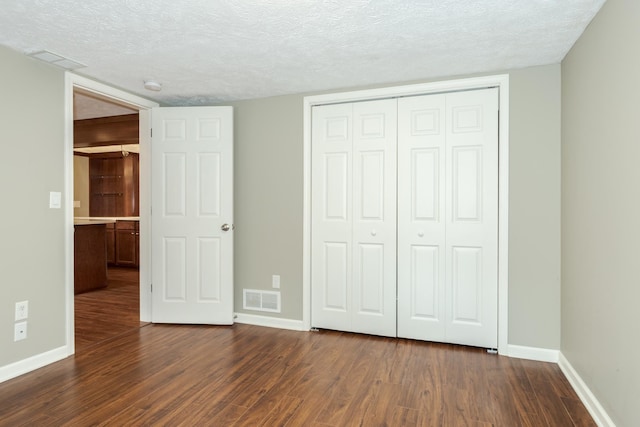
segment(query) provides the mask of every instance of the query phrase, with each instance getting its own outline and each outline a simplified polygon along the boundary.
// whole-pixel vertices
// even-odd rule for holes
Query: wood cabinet
[[[117,220],[115,228],[115,265],[119,266],[134,267],[139,267],[139,225],[138,221],[125,221]]]
[[[106,235],[107,261],[109,265],[121,267],[139,267],[139,222],[132,220],[118,220],[112,224],[107,224]]]
[[[76,294],[106,287],[107,285],[107,265],[105,245],[105,224],[96,224],[92,225],[76,225],[74,236],[74,293]]]
[[[106,224],[106,247],[107,253],[106,257],[108,265],[115,265],[116,258],[115,257],[115,223]]]
[[[89,214],[93,217],[123,217],[139,215],[139,155],[134,153],[124,156],[120,153],[103,153],[90,156],[89,163],[89,185],[90,199]]]

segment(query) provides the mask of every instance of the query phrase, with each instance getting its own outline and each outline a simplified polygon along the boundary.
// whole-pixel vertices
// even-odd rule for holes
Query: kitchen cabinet
[[[90,198],[89,213],[91,217],[126,217],[139,215],[139,156],[135,153],[130,153],[125,156],[119,153],[102,153],[90,156],[89,163],[89,186]]]
[[[116,261],[115,254],[115,221],[114,223],[110,223],[106,225],[106,249],[107,253],[106,256],[108,265],[115,265],[115,259]]]
[[[76,294],[106,287],[107,285],[107,267],[105,237],[106,228],[104,223],[94,222],[87,222],[85,223],[75,224],[74,243],[74,293]]]
[[[118,220],[115,225],[115,265],[126,267],[139,267],[139,225],[138,221]]]

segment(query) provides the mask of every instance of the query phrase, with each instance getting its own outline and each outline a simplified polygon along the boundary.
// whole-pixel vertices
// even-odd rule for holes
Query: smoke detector
[[[152,80],[146,80],[148,81],[144,81],[144,85],[145,89],[152,91],[157,91],[155,92],[161,91],[162,87],[162,84],[156,81]]]

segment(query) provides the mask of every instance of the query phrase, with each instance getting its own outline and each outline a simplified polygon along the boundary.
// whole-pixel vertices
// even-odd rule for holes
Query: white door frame
[[[150,288],[151,274],[150,203],[150,187],[151,179],[150,156],[150,131],[151,127],[150,110],[160,104],[78,75],[66,71],[65,76],[65,133],[64,174],[66,199],[64,197],[65,221],[65,242],[64,246],[65,256],[66,310],[66,344],[68,356],[75,353],[74,324],[74,256],[73,163],[73,93],[75,88],[90,92],[139,109],[140,155],[139,180],[140,214],[140,321],[151,321],[151,299]]]
[[[436,82],[320,95],[305,97],[303,101],[303,159],[304,163],[303,212],[303,327],[308,330],[311,326],[311,194],[311,114],[313,106],[327,104],[359,101],[406,96],[410,96],[493,87],[499,87],[499,121],[498,222],[498,353],[504,355],[508,354],[508,257],[509,153],[509,75],[495,75],[489,76]]]

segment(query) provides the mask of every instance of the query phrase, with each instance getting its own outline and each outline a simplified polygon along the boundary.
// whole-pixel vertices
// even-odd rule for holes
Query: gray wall
[[[0,158],[0,193],[2,197],[2,219],[0,223],[0,320],[0,367],[65,345],[65,292],[64,273],[65,263],[64,242],[65,226],[64,209],[48,209],[49,191],[64,191],[64,73],[0,46],[0,115],[2,135],[2,154]],[[14,303],[23,300],[29,300],[28,339],[17,342],[13,341],[14,319]]]
[[[562,110],[563,122],[562,139],[562,352],[618,426],[640,426],[640,323],[638,319],[640,296],[640,254],[637,247],[640,237],[640,91],[637,86],[640,73],[640,2],[633,0],[608,0],[582,36],[562,63]]]
[[[510,244],[509,344],[554,349],[560,348],[560,72],[560,65],[510,71],[511,128],[510,133]],[[271,274],[281,274],[283,310],[279,317],[302,320],[303,124],[302,100],[304,95],[295,95],[237,102],[232,104],[235,108],[235,256],[236,312],[268,315],[269,314],[242,310],[242,288],[271,289]]]

